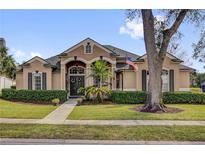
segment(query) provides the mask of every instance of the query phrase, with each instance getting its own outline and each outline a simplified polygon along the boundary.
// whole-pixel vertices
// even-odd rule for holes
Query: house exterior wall
[[[77,56],[77,60],[84,62],[86,65],[86,69],[85,67],[86,72],[85,77],[85,86],[91,86],[93,85],[93,81],[92,77],[89,77],[90,73],[90,67],[94,61],[101,59],[101,57],[106,61],[110,63],[111,65],[111,72],[113,76],[112,83],[112,89],[115,89],[116,86],[115,81],[115,71],[114,73],[116,66],[116,58],[111,56],[111,54],[107,51],[95,45],[93,45],[93,48],[92,53],[87,54],[87,53],[84,52],[84,45],[80,45],[80,46],[68,52],[66,56],[61,57],[61,89],[65,89],[66,87],[65,79],[66,69],[67,69],[66,66],[67,63],[73,61],[75,56]]]
[[[33,61],[31,64],[30,62],[30,66],[24,66],[23,69],[23,89],[28,89],[28,73],[31,73],[37,71],[41,72],[45,72],[47,75],[47,90],[53,89],[52,88],[52,69],[49,67],[45,67],[43,63],[37,60]]]
[[[61,80],[60,76],[61,78],[60,74],[61,76],[60,72],[54,72],[56,73],[52,73],[52,89],[55,90],[60,90],[61,88]]]
[[[77,48],[67,53],[67,56],[64,57],[60,59],[63,61],[65,60],[69,57],[73,57],[76,56],[86,60],[87,61],[91,61],[95,59],[96,57],[100,57],[101,56],[106,57],[112,60],[112,61],[116,61],[116,58],[110,56],[110,54],[106,51],[99,47],[95,45],[93,45],[93,53],[89,54],[84,53],[84,46],[82,45]]]
[[[128,91],[132,91],[136,90],[136,80],[137,82],[136,77],[136,72],[132,71],[124,71],[123,74],[123,81],[124,79],[123,84],[123,90]]]
[[[17,72],[16,75],[16,89],[24,89],[24,87],[22,86],[24,85],[23,81],[24,83],[23,78],[23,72]]]
[[[170,58],[168,57],[166,57],[163,65],[163,69],[167,69],[170,70],[170,69],[174,70],[174,90],[177,91],[179,90],[180,86],[179,81],[180,83],[179,65],[179,63],[176,63],[172,62]],[[139,62],[137,63],[138,67],[137,78],[136,83],[137,81],[136,86],[137,84],[137,90],[142,90],[142,70],[148,70],[148,65],[147,60],[146,58],[144,62]]]
[[[112,56],[110,52],[106,49],[92,42],[91,41],[93,49],[91,54],[85,53],[84,48],[86,43],[82,43],[72,48],[73,50],[69,49],[69,51],[64,55],[60,57],[61,61],[61,70],[58,72],[52,72],[52,68],[44,66],[45,63],[44,60],[38,60],[38,59],[31,61],[29,66],[23,66],[23,71],[16,74],[17,89],[28,89],[28,73],[37,71],[41,72],[45,72],[47,75],[47,89],[66,89],[66,84],[67,64],[75,60],[79,60],[85,64],[85,87],[93,85],[93,80],[90,76],[92,63],[102,58],[104,60],[109,62],[110,64],[112,76],[111,82],[112,84],[112,89],[116,89],[116,75],[115,71],[116,67],[116,57]],[[119,85],[119,89],[128,90],[142,90],[142,70],[148,70],[147,60],[146,57],[144,62],[135,62],[138,66],[138,71],[130,70],[124,70],[120,76],[120,83],[123,83],[123,88],[121,84]],[[190,71],[180,71],[179,63],[175,63],[168,57],[166,57],[163,65],[163,69],[171,70],[170,69],[174,70],[174,90],[177,91],[181,88],[189,88],[190,82],[189,83],[190,77]],[[77,59],[73,58],[77,56]]]
[[[179,74],[180,78],[179,79],[179,86],[181,90],[185,89],[190,88],[190,71],[180,71]]]

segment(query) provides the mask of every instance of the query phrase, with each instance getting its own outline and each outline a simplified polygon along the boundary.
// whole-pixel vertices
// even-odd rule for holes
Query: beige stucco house
[[[61,89],[68,90],[70,96],[75,96],[79,87],[85,87],[89,86],[94,85],[96,81],[90,76],[91,71],[91,67],[94,62],[98,60],[102,60],[106,61],[110,69],[113,77],[109,79],[108,85],[111,89],[116,90],[142,90],[146,91],[148,86],[149,73],[147,65],[147,59],[146,55],[140,56],[135,54],[118,48],[110,45],[103,45],[89,38],[87,38],[63,52],[55,56],[51,57],[47,59],[43,59],[39,57],[35,57],[22,64],[18,70],[16,76],[16,83],[17,89]],[[188,90],[190,85],[190,74],[193,70],[192,68],[185,66],[181,64],[183,61],[172,55],[167,53],[163,68],[162,76],[163,82],[163,91],[173,91]],[[126,64],[126,57],[130,57],[133,62],[138,66],[138,70],[136,72],[131,65]]]

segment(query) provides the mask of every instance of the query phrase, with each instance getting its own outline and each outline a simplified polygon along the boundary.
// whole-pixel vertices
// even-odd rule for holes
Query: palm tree
[[[15,73],[16,67],[14,57],[13,59],[12,55],[8,55],[8,49],[4,47],[3,47],[1,48],[0,49],[0,75],[5,75],[10,78],[13,79],[15,79]]]
[[[102,60],[99,60],[97,61],[92,65],[91,70],[91,75],[94,79],[98,81],[97,83],[97,87],[102,87],[103,83],[104,83],[109,79],[107,78],[111,77],[111,73],[109,69],[109,67],[108,67],[106,62]]]

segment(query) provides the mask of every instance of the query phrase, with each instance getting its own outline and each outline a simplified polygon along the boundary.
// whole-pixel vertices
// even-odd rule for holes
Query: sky
[[[12,54],[17,62],[21,63],[35,56],[39,56],[43,58],[48,58],[64,51],[79,42],[88,37],[93,39],[101,44],[105,45],[109,44],[140,55],[145,54],[145,47],[143,37],[142,21],[140,19],[136,19],[129,23],[126,18],[125,10],[0,10],[0,37],[2,37],[6,40],[6,44],[9,49],[9,53]],[[185,23],[180,26],[180,30],[183,34],[182,40],[180,41],[181,45],[181,51],[185,51],[187,59],[191,58],[193,50],[192,43],[198,41],[199,33],[194,27]],[[200,72],[205,72],[203,65],[196,60],[191,59],[191,61],[188,65],[196,69]],[[155,15],[160,16],[160,14],[155,13]]]

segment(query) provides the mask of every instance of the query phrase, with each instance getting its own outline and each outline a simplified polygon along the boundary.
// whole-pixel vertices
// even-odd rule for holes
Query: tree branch
[[[188,9],[185,9],[181,10],[175,21],[171,27],[170,28],[163,31],[163,39],[161,47],[159,53],[159,57],[162,61],[166,55],[167,49],[171,38],[176,32],[180,25],[183,21],[188,11]]]

